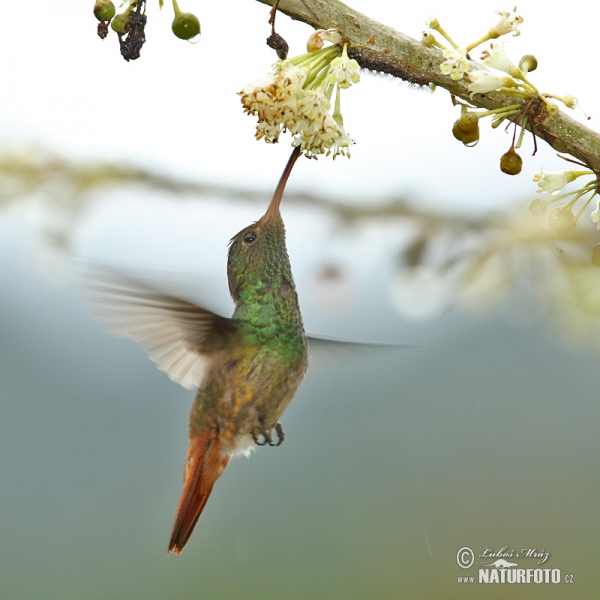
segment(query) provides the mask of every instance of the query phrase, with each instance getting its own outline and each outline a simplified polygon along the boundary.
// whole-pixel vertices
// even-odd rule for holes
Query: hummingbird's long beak
[[[294,165],[302,150],[297,145],[294,149],[282,174],[269,206],[265,214],[261,220],[265,221],[278,214],[280,205],[285,187]]]

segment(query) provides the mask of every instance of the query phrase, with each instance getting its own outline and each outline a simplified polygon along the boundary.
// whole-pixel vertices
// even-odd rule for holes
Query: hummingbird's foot
[[[254,431],[253,431],[251,435],[256,445],[261,446],[265,446],[268,442],[267,436],[267,432],[266,431],[262,431],[260,435],[264,438],[260,441],[259,442],[259,438]]]
[[[271,444],[269,445],[276,446],[280,446],[283,442],[285,438],[285,433],[284,435],[283,429],[280,423],[276,423],[275,430],[277,434],[278,438],[277,443],[275,444]]]
[[[276,447],[281,445],[284,439],[284,433],[281,424],[277,423],[275,427],[269,430],[262,427],[258,436],[254,430],[252,433],[252,437],[256,445],[263,446],[268,445],[272,447]],[[273,431],[277,432],[277,440],[276,443],[273,439]]]
[[[254,430],[252,433],[252,437],[256,445],[260,446],[264,446],[268,444],[272,446],[272,438],[270,432],[263,428],[262,427],[258,436]],[[262,439],[259,438],[260,435]]]

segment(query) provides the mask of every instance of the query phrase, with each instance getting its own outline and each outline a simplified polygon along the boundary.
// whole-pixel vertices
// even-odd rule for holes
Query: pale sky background
[[[180,492],[191,393],[168,380],[133,342],[112,337],[94,322],[73,288],[38,274],[35,231],[44,221],[61,215],[18,209],[0,212],[0,271],[4,285],[0,300],[0,598],[14,600],[296,599],[363,600],[478,598],[543,598],[594,600],[598,597],[597,541],[600,535],[598,355],[588,347],[563,343],[569,321],[559,310],[543,321],[545,294],[516,296],[533,317],[518,328],[491,310],[484,319],[470,311],[440,309],[437,317],[411,322],[392,305],[394,288],[425,310],[428,304],[398,276],[397,254],[405,240],[397,223],[343,229],[329,212],[285,203],[281,207],[307,332],[349,339],[391,341],[414,346],[367,356],[323,372],[311,371],[283,420],[287,441],[278,449],[259,449],[250,460],[234,460],[217,485],[183,557],[164,556],[172,517]],[[137,165],[160,173],[265,191],[264,203],[192,197],[175,201],[158,192],[130,187],[103,192],[84,214],[75,242],[80,255],[151,270],[224,315],[232,314],[225,281],[227,240],[263,213],[290,152],[289,138],[274,146],[254,141],[254,120],[243,114],[236,91],[268,71],[275,55],[265,44],[269,8],[252,0],[180,0],[181,9],[196,12],[202,24],[202,40],[193,46],[171,35],[171,4],[148,0],[147,42],[138,61],[123,61],[115,35],[99,40],[91,0],[3,2],[0,26],[0,138],[5,146],[37,144],[75,160],[105,160]],[[391,78],[367,75],[341,97],[346,129],[356,140],[351,159],[299,160],[288,187],[366,204],[398,192],[442,211],[486,211],[526,205],[535,191],[533,173],[565,166],[543,142],[534,158],[530,135],[523,143],[524,170],[517,178],[501,174],[498,164],[513,136],[483,124],[479,146],[465,149],[450,133],[458,112],[445,91],[420,91]],[[516,62],[522,54],[535,53],[540,68],[530,77],[540,90],[576,95],[598,129],[597,72],[599,4],[590,2],[529,2],[517,4],[524,21],[520,38],[507,36],[505,50]],[[456,551],[463,546],[500,548],[504,545],[549,550],[552,568],[575,574],[575,585],[517,586],[457,587]],[[427,17],[434,14],[461,45],[477,39],[498,21],[494,11],[513,8],[488,1],[412,2],[357,0],[350,5],[418,40]],[[278,15],[277,26],[295,55],[303,52],[310,28]],[[346,276],[321,295],[314,274],[325,265],[341,266]],[[434,276],[429,298],[447,299]]]

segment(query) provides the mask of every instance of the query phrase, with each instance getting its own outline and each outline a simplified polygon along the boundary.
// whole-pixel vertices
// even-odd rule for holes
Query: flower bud
[[[521,58],[518,66],[525,75],[529,72],[535,71],[538,65],[537,60],[533,55],[526,55]]]
[[[507,174],[512,175],[516,175],[520,173],[522,169],[523,162],[521,158],[515,150],[513,146],[501,157],[500,165],[501,171]]]
[[[542,216],[546,212],[548,205],[547,199],[541,198],[535,198],[530,202],[528,207],[531,214],[535,216]]]
[[[434,35],[431,33],[426,31],[422,33],[421,43],[427,47],[433,47],[437,45],[436,42]]]
[[[575,227],[576,222],[575,217],[570,206],[568,205],[563,205],[555,208],[551,210],[548,216],[548,224],[551,230],[557,233],[562,234],[567,233]]]
[[[600,244],[596,244],[592,249],[591,259],[593,264],[597,267],[600,267]]]
[[[559,114],[559,109],[557,105],[555,103],[547,102],[546,104],[546,108],[549,116],[555,116]]]
[[[94,7],[94,14],[99,21],[110,21],[115,15],[115,6],[111,0],[96,0]]]

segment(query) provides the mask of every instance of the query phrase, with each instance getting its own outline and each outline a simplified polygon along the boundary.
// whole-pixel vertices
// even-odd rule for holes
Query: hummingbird
[[[280,212],[280,205],[286,184],[301,150],[294,148],[265,213],[259,220],[239,231],[230,241],[227,262],[227,275],[230,294],[236,306],[230,319],[226,318],[188,301],[169,295],[128,278],[106,278],[96,283],[94,296],[105,316],[104,320],[119,334],[142,343],[159,368],[186,388],[197,388],[189,419],[189,443],[185,462],[183,490],[177,507],[168,550],[179,555],[186,545],[218,479],[234,456],[248,453],[256,446],[279,446],[285,438],[280,419],[299,388],[308,367],[308,346],[286,246],[284,225]]]

